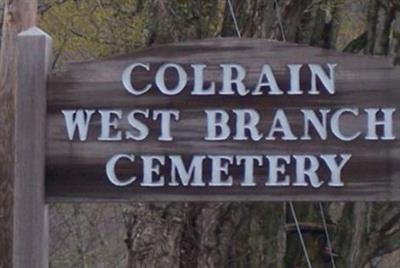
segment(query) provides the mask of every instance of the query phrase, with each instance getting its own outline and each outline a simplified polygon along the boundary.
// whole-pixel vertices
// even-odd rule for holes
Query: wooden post
[[[47,208],[45,202],[44,186],[45,166],[46,94],[47,73],[49,68],[49,59],[51,51],[51,38],[38,28],[34,27],[19,34],[17,39],[18,53],[18,84],[16,96],[15,150],[14,210],[13,235],[13,267],[18,268],[30,267],[35,268],[48,267],[48,229]]]
[[[16,44],[17,34],[35,25],[37,14],[37,0],[15,0],[11,1],[2,1],[3,23],[1,34],[0,65],[0,267],[5,268],[12,267],[13,259],[12,255],[13,243],[13,220],[14,210],[13,201],[14,197],[15,143],[15,100],[17,73],[17,46]]]

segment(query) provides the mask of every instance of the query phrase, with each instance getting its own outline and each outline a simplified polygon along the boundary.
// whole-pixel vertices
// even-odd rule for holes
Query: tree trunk
[[[348,211],[352,211],[351,219],[350,224],[344,223],[342,229],[337,230],[338,235],[337,244],[346,243],[352,246],[342,245],[340,254],[343,256],[343,265],[351,267],[364,267],[369,263],[373,262],[374,258],[380,258],[382,255],[399,248],[399,243],[393,242],[382,234],[381,226],[387,226],[394,227],[392,220],[397,219],[399,208],[388,203],[358,203],[346,205]],[[363,38],[359,37],[360,44],[364,46],[364,53],[374,55],[389,55],[391,51],[396,57],[397,47],[397,41],[393,26],[399,6],[392,0],[369,0],[366,21],[366,31]],[[350,241],[343,242],[347,240],[341,232],[346,232],[346,227],[351,231]],[[392,232],[396,234],[398,230],[392,228]],[[391,38],[395,38],[394,42],[390,42]]]
[[[29,28],[35,24],[36,18],[37,2],[34,0],[6,0],[4,8],[4,18],[2,32],[0,59],[0,164],[0,256],[0,267],[5,268],[12,267],[13,229],[13,201],[14,155],[14,110],[17,73],[17,61],[16,38],[18,33]]]
[[[317,1],[313,0],[298,1],[292,0],[279,1],[284,32],[286,39],[287,40],[292,42],[310,44],[308,45],[329,48],[335,48],[341,13],[342,13],[343,5],[340,1],[328,0]],[[272,36],[283,41],[283,37],[279,25],[276,25]]]
[[[273,27],[276,20],[276,15],[274,7],[274,1],[256,0],[231,0],[233,8],[241,35],[244,37],[265,38],[269,38],[271,28]],[[225,1],[225,5],[224,18],[221,31],[221,36],[228,37],[237,36],[237,34],[228,1]]]
[[[367,42],[365,50],[365,54],[378,55],[388,55],[390,50],[389,42],[390,38],[392,24],[395,18],[396,12],[396,7],[394,4],[393,0],[370,0],[369,2],[367,18]]]

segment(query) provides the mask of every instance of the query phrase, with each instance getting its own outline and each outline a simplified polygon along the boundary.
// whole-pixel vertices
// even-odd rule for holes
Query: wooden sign
[[[397,108],[400,98],[400,72],[392,66],[389,59],[347,54],[299,45],[261,40],[217,39],[154,47],[126,56],[73,64],[64,71],[51,74],[48,82],[47,113],[46,192],[47,201],[116,200],[157,201],[292,200],[376,200],[400,200],[400,120]]]

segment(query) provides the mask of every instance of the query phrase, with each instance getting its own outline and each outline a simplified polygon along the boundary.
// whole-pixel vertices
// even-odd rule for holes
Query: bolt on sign
[[[400,99],[400,71],[391,65],[390,59],[348,54],[300,45],[260,40],[217,39],[160,46],[113,58],[73,64],[67,70],[51,74],[48,84],[47,111],[46,193],[48,201],[89,200],[140,200],[144,201],[249,200],[369,200],[373,201],[400,200],[400,121],[398,108]]]

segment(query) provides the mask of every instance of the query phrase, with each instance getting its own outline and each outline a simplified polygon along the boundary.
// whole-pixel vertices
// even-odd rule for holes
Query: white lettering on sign
[[[281,140],[285,141],[304,140],[326,140],[328,136],[332,136],[341,141],[352,141],[358,138],[368,140],[395,140],[393,129],[393,115],[396,109],[392,108],[373,109],[367,108],[360,111],[353,108],[343,108],[337,110],[321,109],[315,110],[301,109],[302,121],[295,123],[303,125],[302,132],[295,132],[292,127],[288,116],[284,109],[279,109],[274,112],[272,121],[270,125],[260,125],[260,113],[254,109],[236,109],[229,111],[219,109],[205,110],[206,126],[206,134],[203,140],[210,141],[221,141],[230,140],[241,141],[246,140],[259,141],[263,138],[268,141]],[[63,110],[68,139],[72,141],[77,134],[80,141],[86,141],[90,130],[97,122],[92,119],[100,117],[100,131],[97,138],[98,141],[115,141],[128,140],[143,141],[149,136],[150,129],[143,120],[159,121],[160,129],[158,136],[158,141],[172,141],[173,137],[171,131],[173,123],[178,124],[181,113],[177,110],[160,110],[138,109],[126,112],[119,110],[100,109],[96,110]],[[359,130],[349,134],[343,134],[342,125],[347,124],[349,120],[344,120],[345,115],[352,117],[352,121],[360,124]],[[118,126],[126,121],[129,128]],[[383,119],[376,119],[379,114],[383,115]],[[317,135],[311,136],[313,130]],[[366,118],[366,122],[361,121]]]
[[[291,161],[291,159],[289,155],[275,155],[271,156],[266,156],[270,164],[269,168],[268,179],[265,183],[266,186],[289,186],[290,184],[290,177],[286,172],[287,165],[289,165]]]
[[[297,137],[295,137],[290,127],[290,125],[284,110],[280,109],[278,109],[274,117],[272,125],[268,134],[266,138],[264,139],[269,140],[275,140],[276,138],[276,134],[281,132],[282,136],[282,140],[297,140]]]
[[[263,95],[262,88],[267,87],[269,88],[268,94],[271,95],[283,95],[284,93],[279,87],[276,80],[271,68],[269,65],[263,65],[256,88],[255,89],[252,93],[252,95]]]
[[[134,162],[135,158],[133,155],[123,154],[117,154],[112,157],[106,164],[106,172],[107,176],[111,183],[117,186],[124,186],[128,185],[132,183],[136,180],[136,176],[133,176],[126,180],[121,180],[121,179],[117,177],[115,169],[116,169],[116,164],[120,161],[124,159],[128,159],[130,162]]]
[[[331,155],[325,154],[319,155],[248,155],[244,156],[224,155],[195,155],[187,162],[191,164],[185,165],[182,155],[169,155],[165,156],[157,155],[141,156],[141,168],[138,174],[133,174],[129,179],[125,180],[117,178],[115,168],[119,161],[129,160],[126,168],[129,169],[129,164],[133,164],[135,157],[130,154],[122,154],[111,157],[106,163],[107,171],[107,176],[110,182],[117,186],[125,186],[129,184],[133,184],[142,175],[142,179],[141,186],[152,187],[161,187],[168,186],[175,187],[182,186],[186,187],[190,186],[203,187],[207,186],[220,187],[229,187],[233,185],[233,177],[232,170],[238,167],[242,169],[244,176],[240,178],[240,185],[246,187],[254,187],[258,185],[263,185],[267,187],[292,186],[297,187],[307,187],[318,188],[325,184],[332,187],[342,187],[344,184],[342,176],[343,169],[351,158],[350,154]],[[262,170],[263,175],[257,181],[254,174],[255,170]],[[160,169],[170,166],[170,171],[161,175]],[[211,171],[206,174],[203,171],[206,166],[211,166]],[[289,175],[292,167],[295,171],[293,176]],[[319,175],[321,173],[325,174],[323,176]]]
[[[123,85],[126,91],[131,94],[137,96],[142,95],[149,92],[155,85],[157,90],[161,93],[168,96],[174,96],[179,94],[184,90],[188,83],[188,74],[192,75],[194,82],[189,90],[191,95],[237,95],[242,96],[251,95],[255,96],[264,95],[301,95],[305,94],[310,95],[318,95],[323,91],[331,95],[335,94],[335,69],[337,65],[328,63],[324,66],[316,64],[288,64],[290,87],[284,90],[279,86],[275,75],[270,64],[265,64],[261,66],[257,82],[255,87],[251,88],[246,87],[245,82],[247,75],[245,67],[239,64],[219,64],[222,79],[220,88],[216,88],[216,82],[212,80],[206,89],[204,83],[206,79],[204,74],[208,66],[205,64],[191,64],[187,66],[183,66],[175,63],[169,63],[161,65],[155,70],[147,63],[135,63],[130,65],[123,71],[122,80]],[[138,89],[134,86],[135,82],[135,69],[139,67],[147,72],[155,72],[153,83],[148,83],[144,88]],[[303,68],[307,68],[310,73],[311,88],[305,90],[300,87],[300,72]],[[175,87],[170,88],[166,85],[168,69],[176,82]],[[318,81],[322,83],[322,87],[318,87]]]
[[[73,140],[76,130],[78,130],[78,133],[80,141],[85,141],[87,138],[89,128],[89,124],[91,120],[92,115],[95,113],[95,110],[62,110],[63,115],[64,113],[65,122],[67,130],[69,140]]]
[[[150,70],[150,68],[149,64],[137,63],[136,63],[127,67],[124,71],[122,77],[122,81],[125,88],[130,94],[137,95],[141,95],[147,92],[151,88],[151,84],[147,84],[143,89],[139,90],[135,89],[132,84],[131,75],[131,74],[135,68],[140,67],[141,67],[148,71]]]
[[[164,165],[165,163],[165,156],[159,155],[156,155],[152,156],[141,156],[141,158],[143,162],[143,180],[140,186],[155,187],[160,186],[164,186],[165,180],[164,176],[160,175],[160,165]],[[156,179],[155,176],[159,176]]]
[[[335,136],[337,138],[342,141],[350,141],[354,140],[360,136],[361,132],[359,131],[349,136],[345,136],[342,132],[340,126],[340,121],[342,117],[345,113],[350,113],[350,114],[358,117],[359,113],[358,109],[350,108],[344,108],[336,111],[332,116],[330,125],[331,127],[332,132]]]
[[[255,181],[254,172],[254,167],[256,166],[255,162],[259,166],[261,166],[263,161],[262,156],[236,156],[236,164],[239,165],[242,163],[244,164],[244,175],[242,183],[241,181],[241,186],[254,186],[256,185]]]
[[[316,64],[309,64],[309,67],[311,71],[311,89],[309,90],[309,94],[317,95],[321,93],[317,86],[317,77],[318,77],[324,86],[326,90],[329,94],[334,94],[335,92],[334,74],[334,70],[336,66],[336,64],[326,64],[329,69],[329,75],[327,75],[321,66]]]
[[[368,132],[366,138],[368,140],[394,140],[395,138],[393,134],[393,114],[395,111],[394,107],[390,109],[365,109],[368,115]],[[380,139],[377,133],[377,126],[383,126],[383,134],[381,138]],[[377,120],[377,115],[379,112],[383,114],[383,120]]]
[[[179,120],[179,111],[175,110],[155,110],[153,113],[153,120],[156,120],[159,116],[161,119],[161,133],[158,139],[158,140],[163,141],[171,141],[173,140],[170,129],[171,129],[171,120]]]
[[[155,81],[157,86],[160,91],[161,92],[166,95],[176,95],[180,93],[184,88],[187,83],[187,74],[183,68],[180,65],[176,64],[164,64],[158,69],[155,77]],[[177,83],[177,85],[173,88],[172,89],[168,88],[165,82],[165,74],[168,69],[175,70],[178,76]]]
[[[348,142],[356,139],[373,140],[395,140],[393,129],[393,115],[397,109],[387,108],[376,109],[368,108],[361,110],[350,108],[343,108],[338,110],[322,109],[313,110],[309,109],[300,109],[298,112],[302,119],[294,123],[302,125],[302,129],[295,132],[289,117],[284,109],[278,109],[272,113],[272,122],[268,124],[261,124],[261,116],[256,109],[234,109],[230,111],[219,109],[205,109],[206,133],[204,140],[209,141],[224,141],[228,140],[241,141],[251,140],[261,142],[261,140],[272,141],[278,140],[289,141],[302,140],[307,141],[319,139],[324,140],[331,136],[339,140]],[[155,133],[160,141],[173,141],[172,129],[174,125],[178,124],[180,117],[180,110],[159,110],[139,109],[128,111],[103,109],[93,110],[79,110],[63,110],[68,139],[72,141],[77,134],[80,141],[88,140],[88,134],[93,126],[99,123],[92,118],[100,118],[100,130],[97,134],[97,141],[118,141],[125,140],[144,141],[150,134],[150,129],[145,120],[159,122],[159,133]],[[354,125],[359,124],[359,129],[349,134],[344,134],[343,125],[350,124]],[[383,119],[377,119],[378,115],[382,115]],[[350,122],[345,116],[351,116]],[[120,127],[121,123],[125,127]],[[312,136],[312,131],[316,133]]]
[[[235,95],[234,86],[233,88],[234,85],[236,89],[236,93],[241,96],[245,96],[250,92],[246,88],[243,81],[246,76],[246,71],[241,65],[237,64],[221,64],[220,66],[222,69],[222,88],[219,94],[224,95]],[[236,75],[233,74],[236,73]]]
[[[304,93],[303,92],[300,88],[300,69],[301,69],[303,65],[301,64],[289,64],[288,67],[290,71],[290,88],[287,94],[292,95],[301,95]]]
[[[66,130],[66,138],[70,141],[112,143],[124,141],[139,143],[151,139],[160,145],[160,151],[171,142],[184,138],[183,146],[196,146],[192,155],[150,153],[135,155],[131,153],[116,153],[105,161],[105,174],[110,183],[119,187],[136,185],[140,187],[258,187],[310,187],[316,189],[323,187],[346,187],[344,175],[353,155],[348,152],[322,153],[317,151],[329,142],[347,143],[362,140],[370,142],[379,141],[391,141],[397,139],[394,117],[397,110],[391,107],[351,107],[339,106],[329,107],[329,99],[321,107],[304,105],[305,98],[334,98],[336,94],[335,73],[338,64],[289,64],[285,66],[288,79],[282,81],[282,69],[277,71],[269,64],[262,64],[255,74],[249,75],[245,66],[234,63],[222,63],[215,66],[199,63],[190,64],[168,63],[153,65],[149,63],[138,62],[129,65],[122,71],[122,86],[131,97],[139,98],[147,94],[161,94],[157,109],[149,109],[142,103],[137,107],[82,109],[62,109]],[[261,144],[279,142],[292,154],[280,149],[262,154],[248,154],[249,149]],[[224,155],[201,153],[201,144],[217,145],[216,149],[227,145],[233,153]],[[246,100],[263,99],[268,100],[261,112],[248,102],[232,104],[229,99],[234,97]],[[284,97],[302,101],[289,107],[269,106],[272,98],[278,98],[278,105]],[[198,129],[191,129],[188,136],[176,135],[180,130],[190,128],[191,124],[204,124],[203,133],[197,133]],[[180,106],[172,99],[184,94],[185,106],[194,108],[188,111],[171,108]],[[226,109],[220,108],[225,103],[202,102],[206,97],[223,96],[227,101]],[[316,142],[312,153],[302,152],[301,143]],[[208,77],[210,69],[220,71],[220,78]],[[249,146],[243,155],[239,146]],[[195,118],[189,113],[196,113]],[[183,121],[190,125],[185,127]]]
[[[204,139],[210,141],[225,140],[229,137],[231,132],[229,127],[228,124],[229,119],[229,115],[226,111],[222,110],[204,110],[207,115],[207,135]]]
[[[125,135],[126,139],[130,139],[134,140],[139,141],[143,140],[148,137],[149,133],[149,129],[146,124],[142,123],[141,121],[136,118],[136,115],[142,115],[143,118],[149,118],[149,113],[150,113],[148,109],[144,109],[146,110],[134,110],[129,113],[127,117],[129,124],[135,131],[126,131]]]
[[[315,112],[315,111],[307,109],[301,109],[302,114],[303,112],[304,120],[304,135],[300,138],[303,140],[312,140],[312,138],[310,134],[310,125],[312,125],[321,139],[326,140],[328,135],[327,126],[327,119],[328,113],[331,111],[328,109],[321,109],[318,111],[321,119],[320,120]]]
[[[101,115],[101,133],[99,137],[98,138],[99,141],[118,141],[122,140],[122,134],[120,130],[118,130],[119,119],[120,120],[122,116],[122,111],[120,110],[98,110]],[[116,133],[112,134],[112,132],[113,131]]]
[[[193,68],[194,74],[194,86],[193,90],[192,95],[214,95],[215,93],[215,83],[213,80],[210,84],[208,88],[204,88],[204,70],[207,66],[204,64],[192,64],[191,67]]]
[[[180,155],[172,155],[168,157],[171,159],[171,182],[168,184],[171,186],[179,186],[178,177],[182,185],[187,186],[189,185],[189,181],[191,186],[205,186],[203,179],[203,162],[206,156],[202,156],[194,155],[188,169],[186,169],[185,165]],[[193,177],[192,183],[189,180]]]
[[[236,114],[236,135],[232,138],[235,140],[246,140],[247,138],[246,133],[247,135],[246,130],[250,135],[251,139],[257,141],[261,139],[262,139],[262,135],[259,131],[257,127],[260,121],[260,117],[259,113],[252,109],[237,109],[232,111]]]

